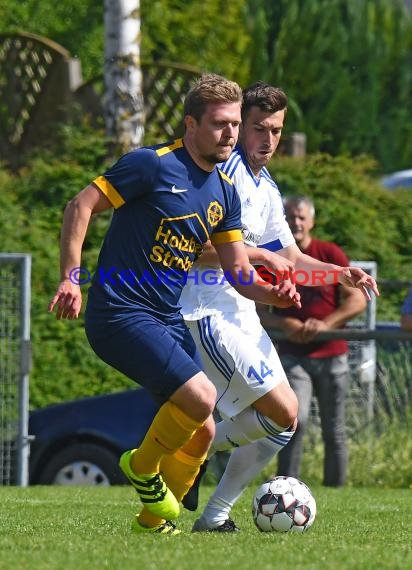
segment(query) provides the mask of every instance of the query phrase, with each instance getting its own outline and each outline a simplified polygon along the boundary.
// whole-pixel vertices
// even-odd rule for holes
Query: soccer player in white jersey
[[[246,299],[237,293],[226,280],[214,250],[211,245],[193,266],[181,296],[182,313],[200,351],[206,372],[217,388],[217,409],[222,419],[216,426],[216,433],[208,457],[217,451],[233,450],[223,475],[201,516],[194,522],[193,531],[212,531],[235,532],[239,530],[230,516],[231,509],[247,485],[291,438],[296,427],[297,399],[289,384],[273,344],[260,323],[254,302]],[[276,185],[266,168],[279,143],[287,109],[287,97],[281,89],[259,82],[243,90],[242,123],[239,144],[221,168],[233,181],[241,199],[242,231],[251,264],[263,266],[275,274],[294,270],[308,276],[307,285],[321,284],[311,279],[314,271],[322,271],[324,283],[342,283],[363,289],[365,296],[369,297],[365,284],[378,294],[376,286],[365,273],[357,268],[345,268],[321,262],[303,254],[297,246],[284,216],[282,198]],[[196,495],[192,504],[183,502],[186,507],[194,511],[197,506]]]

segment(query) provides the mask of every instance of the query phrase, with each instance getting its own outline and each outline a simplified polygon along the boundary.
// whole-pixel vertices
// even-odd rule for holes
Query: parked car
[[[412,188],[412,169],[408,169],[392,173],[385,176],[381,179],[381,183],[386,189],[392,190],[403,187],[404,188]]]
[[[100,485],[124,484],[126,480],[118,466],[118,459],[122,452],[139,445],[152,421],[158,407],[148,393],[140,388],[114,393],[86,398],[48,406],[31,412],[29,419],[29,433],[32,439],[30,448],[29,471],[29,484]]]

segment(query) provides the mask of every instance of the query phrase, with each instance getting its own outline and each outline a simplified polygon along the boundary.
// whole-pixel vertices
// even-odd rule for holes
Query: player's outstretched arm
[[[98,188],[90,184],[72,199],[66,206],[63,218],[60,249],[60,283],[55,294],[49,303],[48,311],[52,312],[56,307],[56,319],[77,319],[81,310],[82,298],[80,287],[76,280],[81,269],[81,253],[84,240],[92,214],[108,209],[112,205]]]
[[[279,254],[286,257],[294,262],[296,275],[302,273],[305,277],[304,286],[316,286],[330,284],[340,284],[350,287],[355,287],[361,290],[367,300],[371,299],[370,292],[378,296],[380,295],[375,279],[360,268],[356,267],[344,267],[331,263],[325,263],[301,252],[296,244],[279,251]]]
[[[341,272],[338,275],[338,279],[340,284],[350,287],[354,287],[361,290],[367,300],[371,300],[371,293],[372,293],[379,297],[380,293],[374,278],[358,267],[343,267]]]
[[[273,285],[269,284],[260,278],[253,266],[250,264],[245,245],[242,241],[233,242],[216,245],[216,250],[223,270],[230,278],[230,282],[239,293],[248,298],[264,304],[273,305],[282,308],[293,305],[301,308],[300,299],[300,295],[296,292],[296,287],[292,281],[286,280],[278,285]]]

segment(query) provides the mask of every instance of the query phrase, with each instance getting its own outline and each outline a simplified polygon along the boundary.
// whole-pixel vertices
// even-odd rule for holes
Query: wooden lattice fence
[[[49,136],[53,123],[64,118],[72,89],[77,86],[73,81],[78,64],[70,56],[69,52],[51,40],[30,34],[2,34],[0,38],[0,153],[1,159],[14,163],[26,149],[36,145]]]
[[[47,141],[52,134],[56,122],[67,119],[74,104],[80,105],[82,111],[96,118],[103,117],[104,80],[102,75],[83,84],[79,61],[71,57],[70,53],[61,46],[50,40],[36,35],[23,33],[23,34],[0,34],[0,159],[13,165],[19,162],[26,151]],[[200,71],[192,67],[165,62],[148,62],[142,61],[141,65],[143,77],[143,91],[145,106],[145,144],[181,135],[183,104],[185,94],[194,80],[200,75]]]
[[[196,78],[200,76],[201,72],[193,67],[166,62],[150,62],[142,61],[141,66],[143,78],[143,90],[145,114],[145,134],[144,141],[146,145],[170,138],[174,138],[182,135],[182,121],[184,97]],[[96,117],[102,116],[103,112],[104,82],[103,76],[101,75],[80,86],[74,93],[74,99],[87,112]]]
[[[57,122],[68,120],[73,109],[80,108],[82,114],[88,114],[91,120],[102,123],[104,99],[104,80],[102,75],[83,83],[80,62],[72,57],[68,51],[58,44],[46,38],[26,33],[14,34],[0,34],[0,160],[13,167],[23,163],[26,152],[50,142],[53,136]],[[190,66],[160,61],[155,62],[141,61],[145,115],[145,128],[144,145],[182,136],[182,121],[184,97],[191,85],[201,74],[200,70]],[[303,157],[306,151],[306,136],[302,133],[293,133],[283,137],[277,153]]]

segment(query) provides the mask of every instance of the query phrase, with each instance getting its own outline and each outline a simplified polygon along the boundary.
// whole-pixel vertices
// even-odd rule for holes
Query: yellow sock
[[[163,457],[160,465],[161,473],[168,486],[175,496],[178,501],[181,501],[188,491],[192,486],[202,464],[207,456],[197,457],[189,455],[180,448],[173,456],[169,455]]]
[[[206,458],[206,454],[201,457],[194,457],[181,450],[177,450],[174,455],[166,455],[161,459],[160,468],[163,477],[167,485],[173,493],[177,500],[181,501],[193,484],[196,477],[199,471],[200,466]],[[143,526],[154,527],[159,525],[166,521],[151,514],[144,506],[138,517],[138,521]]]
[[[160,469],[160,461],[164,455],[171,455],[188,442],[196,430],[202,426],[204,422],[199,422],[190,417],[174,404],[168,401],[161,407],[153,420],[151,425],[143,441],[132,457],[130,466],[133,471],[138,474],[158,473]]]

